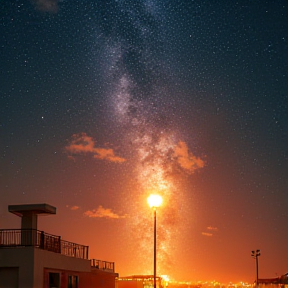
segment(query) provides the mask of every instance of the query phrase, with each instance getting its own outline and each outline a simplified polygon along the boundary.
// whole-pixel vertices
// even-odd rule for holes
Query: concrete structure
[[[154,275],[132,275],[134,276],[119,277],[117,278],[116,283],[116,288],[153,288],[154,286]],[[159,288],[163,288],[167,286],[165,282],[161,277],[157,276],[156,279],[156,287]]]
[[[58,236],[52,235],[45,232],[37,230],[37,221],[38,215],[47,214],[56,214],[56,208],[47,204],[30,204],[26,205],[9,205],[8,210],[21,218],[21,229],[0,229],[0,288],[94,288],[115,288],[115,279],[118,275],[114,270],[114,263],[95,259],[88,260],[88,246],[81,245],[63,240]]]
[[[285,274],[279,277],[273,278],[262,278],[258,279],[258,288],[287,288],[288,286],[288,273]],[[254,285],[256,288],[257,286],[257,284],[255,280]]]

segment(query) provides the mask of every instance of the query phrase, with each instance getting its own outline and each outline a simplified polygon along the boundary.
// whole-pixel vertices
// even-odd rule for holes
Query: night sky
[[[146,200],[151,192],[163,196],[163,205],[157,210],[158,274],[177,280],[255,281],[255,261],[251,256],[251,250],[260,249],[259,278],[277,277],[288,271],[288,41],[288,4],[287,0],[102,0],[20,0],[6,1],[2,0],[0,14],[0,215],[0,228],[20,228],[20,219],[8,212],[8,204],[46,203],[58,207],[56,216],[39,216],[38,229],[56,235],[61,235],[64,240],[90,246],[89,257],[116,263],[116,271],[122,276],[153,273],[153,213]]]

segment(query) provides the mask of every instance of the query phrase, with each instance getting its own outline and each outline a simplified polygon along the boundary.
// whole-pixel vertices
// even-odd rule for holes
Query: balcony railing
[[[110,262],[94,259],[89,260],[91,261],[91,267],[106,271],[110,272],[114,272],[114,268],[115,268],[114,262]]]
[[[45,250],[50,251],[77,258],[88,259],[88,246],[81,245],[63,240],[62,241],[61,236],[52,235],[35,229],[0,229],[0,248],[27,246],[33,246]]]

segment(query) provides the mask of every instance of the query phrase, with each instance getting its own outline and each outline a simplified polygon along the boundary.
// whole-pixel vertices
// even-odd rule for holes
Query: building
[[[116,279],[116,288],[153,288],[154,286],[154,276],[152,275],[134,275],[132,276],[120,277]],[[164,288],[167,286],[163,278],[158,276],[156,278],[156,287],[159,288]]]
[[[37,225],[38,215],[49,214],[56,214],[56,208],[47,204],[29,204],[25,205],[8,205],[9,212],[21,217],[21,229],[0,229],[0,288],[105,288],[115,288],[115,278],[119,276],[114,270],[115,267],[114,262],[110,262],[88,258],[88,253],[89,247],[64,240],[61,237],[37,230]]]
[[[285,274],[279,277],[273,278],[264,278],[258,279],[258,288],[287,288],[288,286],[288,273]],[[254,282],[255,286],[256,286],[256,281]]]

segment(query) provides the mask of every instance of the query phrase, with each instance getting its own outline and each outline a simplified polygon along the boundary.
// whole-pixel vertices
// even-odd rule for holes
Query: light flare
[[[147,199],[147,201],[150,207],[152,208],[156,208],[160,206],[162,204],[163,200],[161,196],[156,194],[151,194]]]

